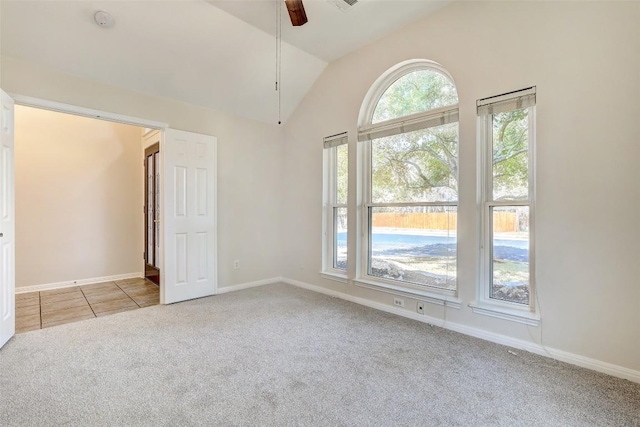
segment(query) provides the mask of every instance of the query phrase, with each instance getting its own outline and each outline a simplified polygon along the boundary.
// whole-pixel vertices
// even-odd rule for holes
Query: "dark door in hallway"
[[[159,144],[156,143],[146,149],[144,162],[145,170],[145,201],[144,205],[145,219],[145,278],[159,285],[160,283],[160,270],[159,235],[160,231],[159,176],[160,171],[159,154]]]

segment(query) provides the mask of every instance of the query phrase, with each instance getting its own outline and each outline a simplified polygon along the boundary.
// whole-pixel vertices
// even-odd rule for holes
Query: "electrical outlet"
[[[424,314],[424,302],[417,302],[417,313],[420,314]]]
[[[393,302],[394,306],[403,307],[404,307],[404,300],[399,298],[394,298]]]
[[[240,260],[234,260],[234,269],[239,269],[240,267]]]

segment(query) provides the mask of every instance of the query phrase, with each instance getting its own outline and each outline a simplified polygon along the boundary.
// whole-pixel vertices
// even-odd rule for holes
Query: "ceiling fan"
[[[308,21],[302,1],[303,0],[284,0],[293,26],[301,26],[308,22]]]

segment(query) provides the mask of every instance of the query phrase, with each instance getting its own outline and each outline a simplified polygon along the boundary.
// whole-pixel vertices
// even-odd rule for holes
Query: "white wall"
[[[16,256],[16,287],[31,286],[142,272],[143,227],[139,212],[142,205],[142,188],[139,184],[142,171],[140,150],[140,128],[131,126],[26,107],[16,106],[15,124]]]
[[[7,92],[150,120],[167,123],[173,128],[217,136],[218,142],[218,288],[279,276],[281,272],[281,262],[280,207],[282,195],[282,129],[276,125],[270,125],[235,117],[208,109],[197,107],[176,101],[148,96],[135,92],[66,75],[10,58],[2,57],[0,85]],[[236,259],[241,260],[241,268],[234,271],[232,262]]]
[[[350,175],[356,177],[356,124],[361,103],[372,83],[391,66],[411,58],[426,58],[442,64],[453,76],[460,96],[460,197],[458,239],[458,288],[463,307],[459,310],[427,304],[427,315],[465,326],[531,342],[638,371],[640,367],[640,228],[637,223],[640,206],[640,132],[637,123],[640,112],[640,3],[595,2],[458,2],[330,65],[305,98],[285,128],[285,197],[283,216],[288,238],[284,253],[284,275],[293,279],[392,306],[392,295],[323,279],[318,276],[321,265],[322,137],[346,130],[350,131]],[[537,168],[536,269],[542,325],[534,327],[474,314],[467,305],[475,300],[478,259],[478,227],[476,201],[476,99],[537,85]],[[350,189],[350,225],[356,224],[356,188],[352,179]],[[349,233],[349,252],[355,256],[356,235]],[[415,301],[406,298],[406,309],[415,313]],[[350,258],[350,274],[355,274],[355,257]]]

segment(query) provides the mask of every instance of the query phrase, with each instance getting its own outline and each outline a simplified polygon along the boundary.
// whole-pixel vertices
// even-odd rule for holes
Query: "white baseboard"
[[[635,370],[575,354],[526,341],[456,323],[411,312],[387,305],[335,291],[289,278],[283,277],[279,281],[295,286],[352,302],[426,323],[442,327],[460,333],[517,349],[548,357],[563,362],[628,380],[640,384],[640,371]]]
[[[283,281],[282,277],[275,277],[273,278],[240,284],[229,286],[222,287],[218,288],[216,294],[222,294],[241,290],[261,286],[281,282]]]
[[[640,371],[634,370],[561,350],[551,348],[527,341],[518,339],[456,323],[400,309],[392,306],[379,303],[297,280],[284,277],[275,277],[273,278],[219,288],[216,294],[221,294],[271,284],[281,282],[362,305],[408,318],[425,323],[434,325],[460,333],[517,349],[548,357],[560,361],[620,378],[626,379],[636,383],[640,383]]]
[[[20,287],[16,287],[15,292],[17,294],[32,292],[42,291],[72,287],[104,282],[144,277],[144,272],[135,272],[131,273],[83,279],[60,282],[36,285]]]

